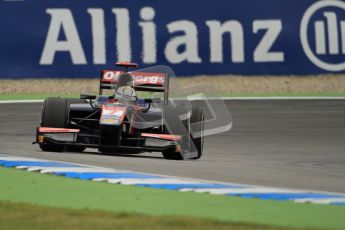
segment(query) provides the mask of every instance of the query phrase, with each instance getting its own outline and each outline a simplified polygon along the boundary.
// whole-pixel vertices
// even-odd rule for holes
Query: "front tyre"
[[[204,143],[204,115],[202,109],[199,107],[194,107],[192,110],[192,115],[190,120],[191,128],[191,138],[198,153],[197,157],[191,159],[198,159],[202,156]]]
[[[176,151],[165,150],[167,151],[163,151],[162,154],[165,159],[172,160],[183,160],[183,158],[181,154],[182,153],[174,152]]]
[[[165,132],[166,134],[170,134],[181,135],[183,139],[184,137],[185,139],[185,133],[182,129],[188,129],[184,123],[182,128],[181,125],[180,127],[181,121],[179,117],[180,113],[187,113],[187,106],[179,107],[175,108],[169,106],[165,108]],[[171,149],[162,152],[162,154],[165,159],[172,160],[183,160],[183,156],[181,152],[177,152]],[[170,125],[170,129],[168,129],[169,124]],[[189,134],[189,130],[185,130],[188,132]],[[173,129],[175,130],[170,130]]]
[[[189,121],[190,125],[186,125],[186,129],[189,135],[189,138],[187,146],[189,146],[189,150],[188,148],[187,151],[197,151],[197,156],[191,159],[195,160],[200,158],[201,157],[203,152],[204,138],[204,115],[202,109],[199,107],[193,107],[192,109],[192,113]],[[162,155],[165,159],[174,160],[183,160],[183,158],[182,153],[178,152],[175,152],[171,150],[163,151]],[[169,116],[177,116],[177,115],[170,111],[168,116],[167,114],[167,119],[169,119]]]
[[[55,98],[52,97],[48,98],[44,101],[41,116],[41,127],[66,128],[68,123],[68,100],[63,98]],[[42,143],[38,146],[44,151],[57,152],[61,152],[65,150],[65,146],[50,144],[52,143]]]

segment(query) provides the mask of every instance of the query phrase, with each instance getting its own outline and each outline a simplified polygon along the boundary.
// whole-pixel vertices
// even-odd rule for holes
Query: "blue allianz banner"
[[[172,67],[177,75],[222,74],[265,75],[303,75],[332,73],[345,74],[345,2],[341,0],[288,0],[284,1],[270,0],[217,0],[211,1],[187,0],[162,1],[152,0],[0,0],[0,78],[87,77],[97,77],[101,69],[114,69],[115,61],[129,61],[136,62],[142,67],[157,65],[167,65]]]

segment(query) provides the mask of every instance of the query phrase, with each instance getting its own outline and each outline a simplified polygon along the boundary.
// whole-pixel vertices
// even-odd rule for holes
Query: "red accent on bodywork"
[[[133,108],[133,112],[132,117],[130,122],[129,133],[130,134],[134,134],[135,128],[133,124],[135,123],[137,116],[138,111],[140,111],[143,109],[140,107],[135,105],[131,108]]]
[[[110,104],[117,102],[118,100],[114,98],[112,99],[110,99],[106,102]]]
[[[161,139],[176,141],[180,141],[181,140],[181,136],[180,135],[176,135],[162,134],[156,134],[146,133],[142,133],[141,136],[146,137],[151,137]]]
[[[119,107],[103,105],[102,107],[101,122],[103,118],[104,119],[114,119],[120,121],[121,124],[124,119],[126,114],[127,107]],[[122,112],[120,116],[121,117],[117,117],[116,114],[118,112]]]
[[[138,72],[130,72],[134,80],[134,86],[147,85],[164,86],[164,85],[166,74],[162,73],[158,73]],[[120,75],[124,72],[123,71],[103,70],[102,73],[102,82],[113,83],[117,83],[119,80]]]
[[[44,127],[39,127],[38,130],[38,132],[43,133],[77,133],[81,130],[80,129],[76,129],[60,128]]]

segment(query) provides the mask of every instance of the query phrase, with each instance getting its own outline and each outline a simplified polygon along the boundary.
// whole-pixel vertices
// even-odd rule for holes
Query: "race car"
[[[101,71],[99,95],[89,95],[81,94],[79,98],[72,98],[50,97],[44,101],[42,109],[40,126],[36,129],[36,142],[43,151],[63,152],[61,151],[81,152],[88,148],[96,148],[100,153],[113,154],[137,154],[145,152],[161,152],[164,158],[173,160],[198,159],[202,156],[204,140],[204,115],[202,109],[185,100],[172,102],[169,98],[169,84],[170,70],[161,66],[130,72],[128,68],[137,68],[137,63],[119,62],[115,65],[123,67],[123,70],[105,70]]]

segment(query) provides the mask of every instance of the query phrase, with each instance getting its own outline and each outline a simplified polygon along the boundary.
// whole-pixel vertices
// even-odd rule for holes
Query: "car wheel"
[[[82,152],[86,149],[85,147],[77,146],[67,146],[66,149],[67,152],[73,152],[77,153],[78,152]]]
[[[67,99],[61,98],[47,98],[44,102],[42,110],[41,119],[41,127],[67,128],[68,118],[68,103]],[[65,146],[57,145],[47,143],[43,143],[38,146],[44,151],[61,152],[65,150]]]
[[[199,107],[193,107],[192,111],[192,115],[190,120],[191,126],[191,139],[192,139],[198,153],[197,157],[191,159],[198,159],[202,156],[204,143],[204,115],[202,109]],[[193,137],[193,133],[195,137]]]
[[[170,132],[166,126],[165,133],[170,134],[172,134],[171,131],[175,134],[178,135],[182,135],[182,138],[185,138],[186,135],[185,130],[187,129],[188,134],[190,132],[189,127],[184,120],[182,123],[179,117],[180,113],[187,113],[188,109],[186,106],[176,107],[178,108],[171,107],[169,106],[165,108],[165,119],[166,119],[165,123],[174,126],[169,128],[174,129],[173,132],[171,129]],[[162,152],[162,154],[165,159],[172,160],[183,160],[183,153],[181,152],[177,152],[173,150],[169,149]],[[182,140],[183,143],[186,140]]]

